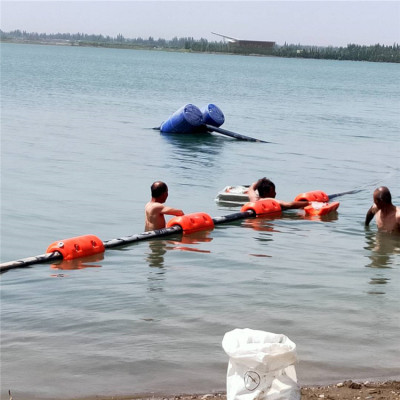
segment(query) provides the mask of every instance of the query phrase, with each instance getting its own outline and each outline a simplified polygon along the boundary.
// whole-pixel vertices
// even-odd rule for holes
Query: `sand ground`
[[[400,400],[400,381],[394,380],[382,382],[357,382],[349,380],[340,383],[324,386],[305,386],[301,388],[301,400],[308,400],[323,399],[330,400]],[[226,393],[210,393],[199,394],[183,394],[171,396],[151,395],[114,396],[110,397],[96,396],[88,398],[70,399],[71,400],[226,400]],[[20,400],[14,397],[13,400]]]

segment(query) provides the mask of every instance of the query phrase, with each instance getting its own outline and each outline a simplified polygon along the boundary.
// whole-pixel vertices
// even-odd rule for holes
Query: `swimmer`
[[[264,177],[255,182],[249,187],[248,191],[248,195],[250,202],[254,202],[263,198],[275,198],[276,195],[274,183],[268,179]],[[293,209],[300,209],[310,205],[310,202],[305,200],[299,201],[286,202],[279,200],[276,201],[280,204],[282,210]],[[257,196],[256,190],[259,192]]]
[[[369,226],[369,224],[375,215],[375,219],[378,230],[384,232],[396,232],[400,233],[400,207],[396,206],[392,204],[392,199],[391,194],[388,188],[382,185],[373,192],[373,199],[374,203],[368,211],[366,215],[365,222],[365,226]]]
[[[152,197],[150,201],[146,204],[145,209],[145,231],[157,230],[164,228],[166,224],[164,215],[169,215],[180,216],[184,215],[183,211],[179,209],[172,208],[163,204],[166,200],[168,196],[168,188],[165,183],[160,181],[155,181],[151,186],[151,193]]]

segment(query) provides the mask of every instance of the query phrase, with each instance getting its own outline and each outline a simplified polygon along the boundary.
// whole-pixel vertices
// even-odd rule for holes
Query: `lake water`
[[[144,232],[144,205],[150,198],[150,184],[163,179],[169,186],[168,204],[188,212],[205,212],[215,217],[240,211],[213,201],[224,186],[249,184],[264,175],[275,181],[278,199],[291,200],[299,193],[319,189],[331,194],[358,188],[361,192],[337,198],[341,203],[337,214],[327,218],[305,218],[302,211],[290,211],[275,219],[250,219],[219,225],[211,232],[184,237],[177,235],[108,250],[99,259],[58,265],[44,264],[9,271],[1,275],[1,392],[5,399],[10,388],[15,398],[70,398],[79,396],[154,393],[208,392],[225,389],[228,358],[220,345],[224,334],[235,328],[249,328],[284,334],[296,343],[299,361],[296,368],[300,384],[332,383],[340,380],[399,377],[400,365],[399,319],[400,267],[400,236],[377,233],[374,220],[368,230],[363,227],[366,212],[372,203],[372,192],[380,184],[390,187],[395,205],[400,205],[400,160],[399,155],[400,101],[399,64],[392,64],[194,54],[90,48],[1,44],[1,262],[42,254],[53,241],[90,233],[104,240]],[[217,134],[201,136],[166,136],[152,129],[187,102],[198,106],[215,102],[225,114],[225,129],[272,142],[268,144],[243,142]]]

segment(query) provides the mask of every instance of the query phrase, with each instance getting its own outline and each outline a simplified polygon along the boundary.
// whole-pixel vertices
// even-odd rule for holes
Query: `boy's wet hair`
[[[262,198],[266,197],[270,195],[271,191],[275,191],[275,186],[273,182],[268,179],[264,177],[257,182],[256,188],[258,191],[260,198]]]

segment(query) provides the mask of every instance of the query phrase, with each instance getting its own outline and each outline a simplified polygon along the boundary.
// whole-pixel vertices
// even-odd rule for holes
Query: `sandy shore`
[[[307,400],[324,399],[333,400],[400,400],[400,381],[370,382],[358,382],[350,380],[339,383],[325,386],[305,386],[301,388],[301,400]],[[164,396],[160,394],[156,395],[142,395],[120,396],[97,396],[82,398],[75,398],[70,400],[226,400],[226,393],[222,392],[218,393],[210,393],[199,394],[183,394],[171,396]],[[13,400],[19,400],[15,396]]]

